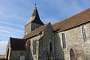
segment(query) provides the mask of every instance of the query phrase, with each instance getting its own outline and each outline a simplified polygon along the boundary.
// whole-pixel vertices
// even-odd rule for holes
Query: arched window
[[[51,59],[52,55],[51,57],[52,53],[52,48],[53,50],[52,46],[52,42],[50,42],[49,45],[49,51],[46,51],[46,60],[51,60]]]
[[[76,60],[74,51],[73,50],[72,48],[70,51],[70,60]]]
[[[65,39],[66,41],[65,34],[65,33],[62,33],[62,38],[63,48],[66,48],[66,42]]]
[[[86,39],[86,33],[85,28],[86,27],[82,26],[82,34],[84,42]]]
[[[52,43],[50,41],[50,52],[52,52]]]
[[[35,40],[33,40],[33,54],[36,54],[36,45],[37,41]]]

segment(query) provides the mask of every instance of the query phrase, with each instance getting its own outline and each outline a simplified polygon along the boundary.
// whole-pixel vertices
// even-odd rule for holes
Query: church
[[[7,52],[7,59],[10,60],[90,60],[90,9],[88,9],[73,16],[62,21],[58,22],[54,24],[48,23],[49,24],[44,24],[41,20],[39,15],[37,7],[34,7],[32,14],[32,15],[25,26],[25,30],[24,37],[22,39],[16,38],[11,37],[10,40]]]

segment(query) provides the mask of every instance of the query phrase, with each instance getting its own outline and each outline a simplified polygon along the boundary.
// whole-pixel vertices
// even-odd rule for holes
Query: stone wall
[[[30,45],[30,46],[29,48],[33,58],[33,60],[71,60],[72,58],[78,60],[89,60],[90,58],[89,59],[90,55],[90,45],[89,47],[90,43],[90,23],[89,23],[82,25],[68,30],[60,32],[61,31],[53,32],[53,31],[51,27],[52,26],[47,25],[49,26],[46,26],[46,30],[45,30],[39,35],[29,39],[26,41],[29,41]],[[35,47],[36,53],[37,54],[33,54],[33,49],[34,51],[33,45],[33,41],[37,41],[36,44],[36,49]],[[62,39],[62,34],[65,34],[65,39],[63,37]],[[51,48],[50,46],[51,43]],[[64,40],[62,40],[63,38]]]
[[[23,56],[25,57],[25,60],[27,60],[26,57],[26,52],[24,51],[12,51],[11,53],[10,60],[20,60],[20,57]]]
[[[57,33],[54,33],[55,38],[54,41],[54,50],[55,54],[54,52],[55,58],[55,60],[64,60],[64,54],[61,42],[61,39]]]
[[[90,40],[90,23],[89,23],[80,26],[69,30],[71,30],[63,31],[63,32],[58,32],[61,43],[61,46],[62,46],[64,53],[65,60],[69,60],[72,59],[72,57],[74,57],[75,59],[77,59],[77,60],[89,60],[90,59],[89,57],[90,56],[90,46],[89,45],[90,45],[90,41],[89,40]],[[66,48],[63,48],[63,43],[62,42],[63,40],[62,40],[62,33],[64,33],[65,34],[65,43],[66,43]],[[82,32],[83,30],[82,29],[85,29],[85,33],[84,34],[86,34],[86,37],[83,36],[83,32]],[[73,50],[73,52],[74,54],[71,53],[70,51]],[[73,56],[71,57],[71,56]]]
[[[86,39],[83,45],[84,49],[84,53],[85,53],[86,60],[90,60],[90,23],[87,24],[83,26],[85,26],[86,35]]]
[[[54,36],[52,28],[50,24],[49,23],[46,27],[46,29],[44,31],[44,35],[39,41],[39,60],[54,60]]]
[[[33,59],[34,60],[55,60],[55,36],[51,26],[49,25],[47,25],[45,30],[41,33],[41,35],[36,36],[30,39],[29,40],[31,44],[30,48],[32,53]],[[33,54],[33,49],[34,51],[33,45],[33,41],[37,41],[36,48],[36,54]]]
[[[38,60],[39,52],[39,40],[43,35],[43,33],[39,35],[27,40],[28,43],[30,43],[30,45],[28,49],[29,49],[29,53],[31,53],[32,57],[33,60]],[[33,45],[34,45],[33,42],[36,41],[36,48],[34,50]],[[34,55],[33,50],[37,51],[36,52]],[[31,57],[30,55],[29,57]]]

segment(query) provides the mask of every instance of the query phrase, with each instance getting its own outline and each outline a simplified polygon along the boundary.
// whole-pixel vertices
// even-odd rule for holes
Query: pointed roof
[[[33,10],[32,16],[36,16],[39,17],[38,11],[36,6]]]
[[[35,23],[39,24],[44,25],[44,24],[40,19],[38,11],[36,5],[33,10],[32,15],[30,18],[29,22],[27,23],[31,22],[29,23]]]

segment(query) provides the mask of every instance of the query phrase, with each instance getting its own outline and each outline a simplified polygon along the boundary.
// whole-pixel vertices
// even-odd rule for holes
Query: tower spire
[[[44,24],[41,20],[39,16],[39,14],[37,8],[37,0],[33,0],[35,1],[34,4],[34,8],[31,16],[28,22],[27,21],[26,29],[27,31],[25,32],[29,33],[29,32],[34,30],[39,27],[44,25]]]

